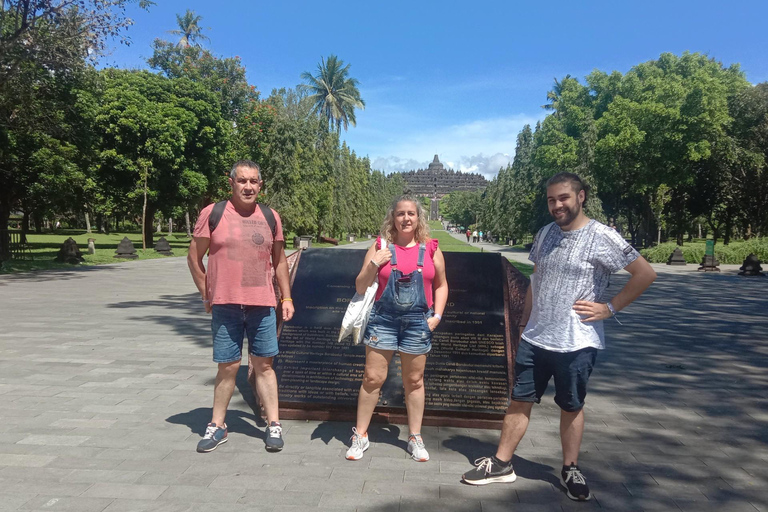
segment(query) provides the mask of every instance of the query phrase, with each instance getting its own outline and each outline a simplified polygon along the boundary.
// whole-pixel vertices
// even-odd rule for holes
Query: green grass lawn
[[[11,260],[3,263],[0,273],[7,273],[49,269],[61,269],[72,268],[73,265],[53,261],[57,255],[61,245],[67,238],[71,237],[76,241],[85,261],[82,265],[94,265],[119,262],[125,260],[114,258],[117,246],[124,237],[128,237],[133,243],[140,260],[163,258],[169,257],[157,253],[152,249],[142,250],[141,233],[110,233],[109,235],[100,233],[87,233],[83,230],[59,230],[58,233],[37,234],[33,233],[28,234],[27,238],[33,260]],[[166,236],[175,257],[187,256],[189,240],[183,231],[169,236],[162,234],[154,234],[155,241],[162,236]],[[94,238],[96,251],[93,255],[87,254],[88,238]]]
[[[434,221],[428,221],[428,225],[431,231],[432,230],[443,230],[443,227],[441,222],[440,221],[436,221],[432,220]]]

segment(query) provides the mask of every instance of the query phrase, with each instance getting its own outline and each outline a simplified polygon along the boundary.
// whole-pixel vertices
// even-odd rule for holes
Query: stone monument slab
[[[433,335],[433,349],[429,356],[425,373],[426,401],[425,424],[480,425],[479,421],[496,426],[507,408],[512,355],[509,313],[505,306],[505,297],[509,294],[507,262],[500,255],[491,253],[445,253],[447,277],[450,286],[449,301],[441,323]],[[349,300],[354,293],[354,282],[364,259],[365,250],[307,249],[302,255],[291,291],[296,312],[293,320],[283,325],[280,334],[280,354],[276,359],[282,418],[353,419],[365,361],[365,346],[353,346],[350,338],[337,343],[339,327]],[[406,417],[399,357],[394,357],[390,367],[389,376],[382,390],[377,415],[398,423]],[[523,303],[518,297],[515,308]]]

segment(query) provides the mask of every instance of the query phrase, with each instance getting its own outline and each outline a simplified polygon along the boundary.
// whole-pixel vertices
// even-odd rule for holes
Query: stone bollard
[[[706,245],[705,254],[698,271],[702,271],[709,272],[714,271],[719,272],[719,261],[716,259],[714,251],[714,241],[710,235],[706,241]]]
[[[138,256],[131,240],[126,237],[124,237],[119,244],[116,250],[116,254],[114,258],[130,259],[134,259],[138,258]]]
[[[740,269],[739,275],[744,276],[765,276],[760,265],[760,261],[755,254],[749,254],[744,261]]]
[[[78,264],[84,261],[81,253],[78,248],[75,240],[71,237],[64,241],[54,261],[72,264]]]
[[[93,238],[88,238],[88,254],[95,254],[95,239]]]
[[[172,251],[169,243],[165,237],[161,237],[155,245],[155,251],[160,254],[168,256],[174,256]]]
[[[684,266],[687,264],[683,255],[681,248],[678,245],[670,255],[668,260],[666,264],[669,265],[675,265]]]

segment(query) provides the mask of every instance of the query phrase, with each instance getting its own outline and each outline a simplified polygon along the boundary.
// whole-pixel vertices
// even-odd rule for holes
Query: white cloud
[[[500,169],[510,163],[514,157],[514,152],[517,136],[526,124],[534,125],[538,119],[530,116],[519,115],[515,116],[476,120],[460,124],[437,126],[426,123],[406,123],[416,128],[405,128],[396,131],[397,135],[392,138],[392,132],[384,134],[384,130],[362,130],[355,135],[364,137],[352,147],[368,146],[366,152],[370,156],[373,168],[389,173],[426,168],[436,153],[446,167],[465,172],[474,172],[482,174],[488,179],[492,179]]]

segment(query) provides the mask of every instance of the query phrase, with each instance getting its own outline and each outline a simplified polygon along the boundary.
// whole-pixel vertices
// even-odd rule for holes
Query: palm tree
[[[195,15],[194,11],[188,9],[183,16],[177,14],[176,16],[179,29],[169,31],[171,34],[180,35],[179,46],[186,48],[193,45],[200,46],[197,41],[210,41],[208,37],[202,34],[203,29],[199,24],[202,18],[200,15]]]
[[[556,111],[559,102],[563,91],[565,82],[571,79],[571,75],[567,74],[560,82],[556,77],[554,80],[554,86],[552,91],[548,91],[546,96],[549,103],[541,106],[546,110],[551,110]]]
[[[301,77],[306,83],[299,86],[303,91],[307,92],[314,103],[313,112],[328,121],[329,130],[335,128],[338,134],[343,126],[346,131],[349,125],[356,126],[355,108],[364,109],[365,103],[361,96],[358,88],[359,82],[355,79],[349,77],[349,63],[345,66],[343,62],[334,55],[330,55],[327,59],[321,59],[316,77],[308,72],[302,73]]]

